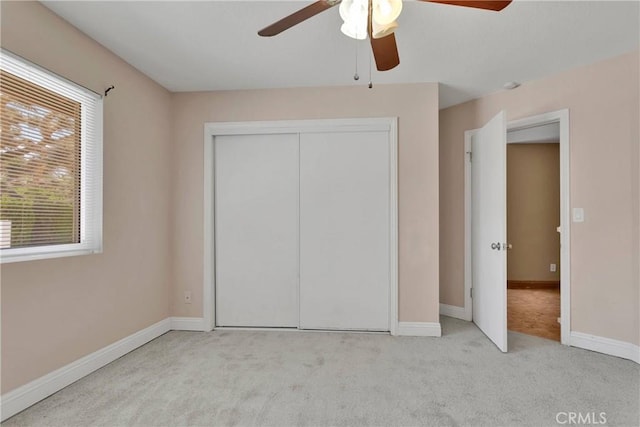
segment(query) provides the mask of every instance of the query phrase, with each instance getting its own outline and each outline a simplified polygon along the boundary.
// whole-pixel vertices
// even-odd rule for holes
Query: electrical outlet
[[[549,271],[552,272],[556,272],[557,270],[557,265],[552,263],[551,265],[550,263],[550,267]]]
[[[185,291],[184,294],[184,303],[187,304],[191,304],[192,300],[192,298],[191,291]]]

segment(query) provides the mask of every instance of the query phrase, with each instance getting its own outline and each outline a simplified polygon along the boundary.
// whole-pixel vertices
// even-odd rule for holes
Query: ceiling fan
[[[259,31],[258,35],[265,37],[274,36],[314,16],[339,4],[340,17],[345,21],[341,28],[342,32],[349,37],[361,40],[370,38],[374,58],[378,71],[387,71],[399,65],[399,57],[394,33],[397,26],[396,20],[402,9],[402,0],[319,0],[270,25]],[[465,1],[445,0],[418,0],[420,1],[438,3],[496,11],[500,11],[510,4],[512,0],[496,1],[470,0]]]

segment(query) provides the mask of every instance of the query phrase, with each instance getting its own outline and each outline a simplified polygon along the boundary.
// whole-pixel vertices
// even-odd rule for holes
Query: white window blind
[[[99,252],[102,246],[102,100],[100,96],[20,58],[2,49],[0,53],[0,116],[1,122],[0,149],[0,259],[4,262],[18,261]]]

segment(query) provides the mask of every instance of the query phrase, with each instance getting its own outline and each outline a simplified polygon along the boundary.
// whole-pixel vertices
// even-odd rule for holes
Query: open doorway
[[[561,110],[506,122],[504,110],[499,113],[481,128],[465,131],[465,151],[467,155],[465,163],[465,303],[464,318],[473,321],[501,351],[506,352],[508,347],[507,320],[507,255],[508,251],[506,195],[507,177],[507,130],[511,133],[512,143],[515,136],[524,137],[528,134],[552,130],[559,147],[559,218],[560,254],[556,269],[560,277],[560,318],[555,318],[560,324],[560,343],[568,345],[571,331],[570,304],[570,241],[569,158],[569,110]],[[549,137],[528,137],[528,141],[551,142]]]
[[[507,325],[509,330],[558,341],[562,340],[559,319],[561,314],[560,267],[560,236],[558,229],[560,222],[560,175],[559,122],[518,130],[512,130],[507,132],[507,239],[510,249],[507,254]]]

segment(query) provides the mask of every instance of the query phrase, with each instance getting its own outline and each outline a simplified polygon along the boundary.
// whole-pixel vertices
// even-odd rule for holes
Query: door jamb
[[[570,295],[571,274],[570,261],[570,227],[571,223],[570,204],[570,149],[569,126],[569,109],[565,109],[507,122],[507,131],[521,129],[559,122],[560,132],[559,148],[560,154],[560,228],[561,232],[560,241],[561,295],[561,344],[570,345],[571,324],[570,319],[571,312]],[[470,166],[471,138],[479,129],[467,130],[464,135],[465,153],[464,169],[465,207],[465,247],[464,270],[464,316],[465,320],[472,320],[472,311],[471,290],[472,286],[471,269],[471,173]]]
[[[397,167],[398,137],[397,116],[377,118],[331,119],[240,122],[210,122],[204,124],[204,150],[203,237],[203,330],[207,332],[215,329],[215,272],[214,181],[215,171],[214,150],[215,136],[223,135],[331,132],[385,131],[389,136],[389,258],[390,265],[389,278],[389,327],[391,335],[397,335],[398,331],[398,175]]]

